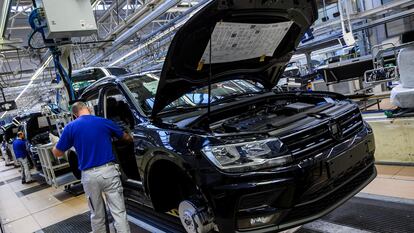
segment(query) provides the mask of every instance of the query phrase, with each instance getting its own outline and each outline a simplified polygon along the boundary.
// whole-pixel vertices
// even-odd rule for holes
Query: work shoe
[[[29,180],[31,181],[26,181],[25,184],[29,184],[35,182],[35,180]]]

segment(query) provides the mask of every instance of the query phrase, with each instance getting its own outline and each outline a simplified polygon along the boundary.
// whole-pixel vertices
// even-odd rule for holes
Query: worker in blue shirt
[[[29,154],[27,150],[25,136],[23,132],[19,131],[17,134],[17,138],[13,141],[13,148],[16,159],[19,161],[21,168],[22,184],[30,183],[34,182],[31,178],[31,174],[30,172],[28,158]]]
[[[81,179],[88,202],[91,214],[91,224],[93,233],[101,233],[106,232],[105,221],[105,205],[102,195],[105,195],[106,201],[114,221],[114,226],[117,233],[130,233],[125,207],[122,184],[121,182],[119,165],[115,164],[115,159],[112,148],[112,141],[113,137],[130,142],[134,141],[128,133],[124,133],[119,126],[110,120],[92,115],[90,110],[86,104],[82,102],[76,102],[72,107],[72,113],[78,118],[66,126],[57,144],[53,149],[53,154],[58,157],[63,156],[64,152],[74,147],[76,151],[78,159],[78,166],[82,173]]]

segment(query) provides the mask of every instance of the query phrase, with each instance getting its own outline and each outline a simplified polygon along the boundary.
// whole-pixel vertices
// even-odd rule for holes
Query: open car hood
[[[266,88],[271,88],[275,86],[285,67],[304,34],[317,18],[317,9],[315,0],[213,0],[185,23],[174,36],[168,51],[163,67],[157,89],[152,115],[154,116],[169,104],[183,95],[208,84],[209,76],[212,83],[233,79],[247,79],[259,82]],[[212,42],[210,47],[210,38]]]

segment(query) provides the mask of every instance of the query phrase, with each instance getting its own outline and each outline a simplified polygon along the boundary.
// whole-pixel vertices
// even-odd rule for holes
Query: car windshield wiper
[[[208,104],[202,103],[204,104],[199,104],[195,106],[180,106],[172,107],[168,109],[166,109],[160,112],[160,114],[180,113],[186,113],[192,111],[199,111],[208,107]],[[213,104],[217,104],[225,102],[236,99],[236,98],[245,97],[249,97],[251,96],[261,94],[266,92],[262,91],[259,91],[261,92],[255,92],[243,93],[232,95],[226,96],[220,99],[212,101],[211,103]]]
[[[164,110],[159,113],[161,114],[178,113],[186,113],[192,111],[198,111],[202,109],[207,107],[207,105],[201,105],[196,106],[182,106],[172,107],[174,108]]]

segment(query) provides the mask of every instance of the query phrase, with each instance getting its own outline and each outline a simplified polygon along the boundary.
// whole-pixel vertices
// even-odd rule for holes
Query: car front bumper
[[[376,177],[376,170],[374,164],[374,157],[375,147],[373,133],[367,126],[354,136],[317,155],[299,162],[286,169],[277,169],[255,172],[250,174],[230,175],[223,179],[223,183],[210,188],[210,194],[216,222],[221,232],[275,232],[303,224],[321,217],[338,207],[361,190]]]

